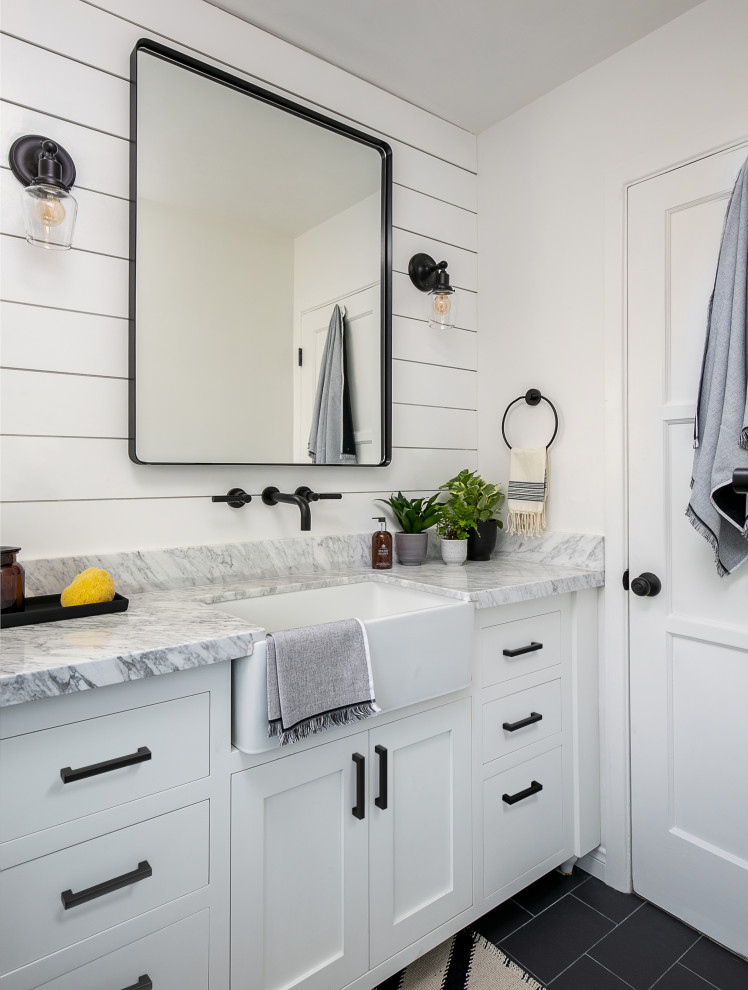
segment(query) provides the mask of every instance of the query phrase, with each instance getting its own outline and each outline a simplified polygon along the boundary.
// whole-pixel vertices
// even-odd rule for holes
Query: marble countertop
[[[479,609],[603,586],[604,570],[499,555],[488,562],[448,568],[439,561],[430,561],[419,567],[396,566],[383,573],[357,567],[281,577],[268,577],[131,595],[128,612],[3,630],[0,660],[0,707],[220,662],[251,654],[254,642],[264,638],[264,629],[210,607],[216,602],[367,581],[389,583],[473,603]]]

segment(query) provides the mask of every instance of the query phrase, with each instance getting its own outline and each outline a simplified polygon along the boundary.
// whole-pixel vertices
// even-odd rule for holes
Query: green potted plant
[[[398,560],[401,564],[411,566],[420,565],[426,557],[428,544],[428,530],[440,519],[441,508],[437,503],[438,493],[428,498],[408,499],[399,492],[388,499],[377,499],[391,508],[402,531],[395,533],[395,543]]]
[[[447,503],[442,504],[436,528],[436,532],[440,539],[440,548],[443,561],[448,565],[462,565],[467,557],[468,538],[470,534],[476,527],[470,508],[459,498],[452,497]]]
[[[443,484],[441,488],[449,493],[450,497],[463,503],[468,517],[475,523],[475,528],[470,531],[467,540],[467,559],[473,561],[488,561],[495,547],[499,528],[503,528],[503,524],[498,515],[505,497],[499,485],[486,482],[478,473],[465,469],[456,476]]]

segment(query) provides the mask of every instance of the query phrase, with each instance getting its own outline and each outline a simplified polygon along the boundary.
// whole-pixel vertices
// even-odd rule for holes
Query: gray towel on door
[[[323,355],[321,363],[307,452],[316,464],[343,464],[356,462],[356,453],[353,429],[352,408],[346,362],[346,353],[343,316],[340,306],[336,304],[331,317]]]
[[[748,558],[748,537],[747,498],[731,489],[734,468],[748,468],[748,164],[747,160],[740,170],[727,210],[713,293],[710,301],[705,349],[703,358],[694,434],[695,451],[691,485],[692,493],[686,514],[694,527],[713,547],[718,572],[722,578],[736,569]]]
[[[280,736],[280,745],[287,745],[329,728],[348,724],[370,716],[380,711],[375,701],[367,636],[362,622],[357,618],[276,632],[267,636],[268,737]]]

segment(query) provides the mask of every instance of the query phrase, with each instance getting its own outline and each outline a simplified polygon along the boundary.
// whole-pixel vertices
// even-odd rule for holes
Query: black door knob
[[[659,594],[662,586],[659,578],[654,574],[650,572],[644,572],[632,580],[630,586],[634,594],[641,597],[653,597]]]

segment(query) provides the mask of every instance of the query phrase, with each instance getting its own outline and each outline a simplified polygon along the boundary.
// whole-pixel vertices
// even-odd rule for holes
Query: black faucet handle
[[[226,503],[233,508],[240,508],[251,502],[252,496],[240,488],[232,488],[226,495],[216,496],[212,496],[212,502],[217,503]]]
[[[296,489],[295,494],[300,496],[309,502],[321,500],[339,500],[343,497],[341,493],[316,493],[307,486],[301,486]]]

